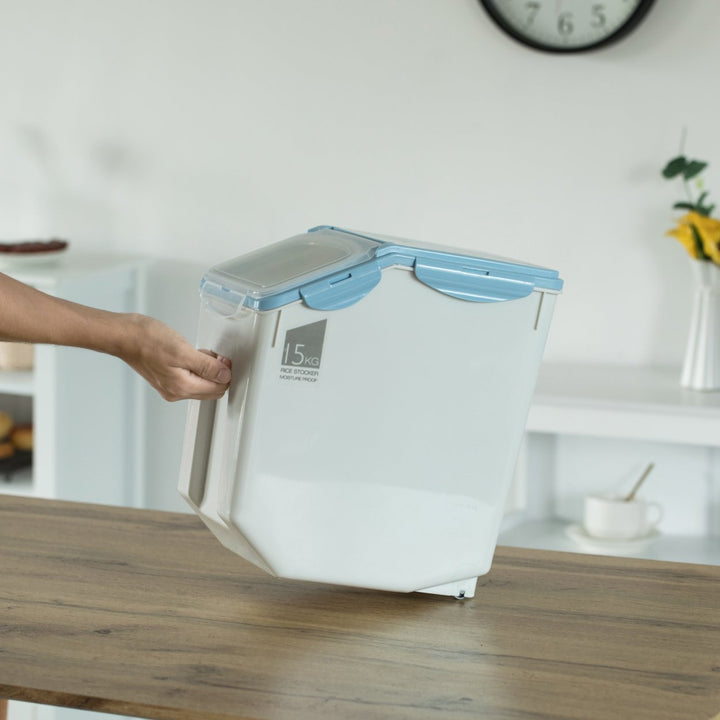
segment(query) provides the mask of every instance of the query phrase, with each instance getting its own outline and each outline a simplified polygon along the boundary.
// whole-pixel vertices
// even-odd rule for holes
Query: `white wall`
[[[659,0],[635,33],[614,47],[582,56],[551,56],[527,50],[505,37],[473,0],[22,0],[0,0],[0,236],[62,235],[79,248],[140,252],[187,263],[183,292],[194,293],[197,273],[210,264],[324,222],[485,250],[558,268],[566,282],[546,354],[547,360],[680,364],[690,306],[690,278],[683,250],[665,234],[682,189],[661,179],[659,169],[677,150],[682,127],[689,127],[688,153],[711,161],[707,187],[720,201],[720,95],[717,91],[719,4],[705,0]],[[194,320],[172,309],[157,290],[151,310],[192,334]]]

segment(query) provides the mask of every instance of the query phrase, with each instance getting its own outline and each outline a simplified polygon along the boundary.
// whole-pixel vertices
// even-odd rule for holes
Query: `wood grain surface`
[[[508,718],[708,720],[720,712],[720,568],[517,549],[499,548],[490,574],[480,579],[476,597],[465,601],[420,594],[405,595],[274,579],[223,548],[195,516],[0,496],[0,697],[162,719],[260,720]]]

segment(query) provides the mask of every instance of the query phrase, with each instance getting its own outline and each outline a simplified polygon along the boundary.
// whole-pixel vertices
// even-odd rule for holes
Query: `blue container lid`
[[[227,305],[230,312],[242,306],[259,311],[272,310],[302,299],[310,307],[321,310],[341,309],[358,302],[380,282],[383,268],[398,266],[412,268],[418,280],[438,291],[458,299],[475,302],[494,302],[511,300],[526,296],[535,290],[559,292],[563,284],[557,271],[490,255],[343,229],[331,226],[319,226],[303,234],[295,236],[214,266],[203,276],[200,292]]]

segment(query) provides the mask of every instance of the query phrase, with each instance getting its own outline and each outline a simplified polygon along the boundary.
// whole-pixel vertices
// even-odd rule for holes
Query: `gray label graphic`
[[[281,378],[286,379],[305,379],[314,381],[317,377],[321,361],[325,332],[327,321],[323,320],[314,323],[291,329],[286,332],[281,363],[282,367]]]

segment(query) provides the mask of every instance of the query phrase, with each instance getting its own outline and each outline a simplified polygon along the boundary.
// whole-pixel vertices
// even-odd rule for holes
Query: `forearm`
[[[174,400],[187,398],[206,399],[218,399],[227,390],[231,377],[231,361],[212,352],[197,350],[180,334],[160,321],[141,314],[114,313],[70,302],[45,294],[0,273],[0,340],[71,346],[97,351],[117,356],[147,380],[165,399]]]
[[[75,346],[117,355],[121,354],[133,324],[126,322],[119,322],[121,318],[129,319],[119,314],[88,307],[50,296],[0,273],[0,296],[2,303],[0,310],[0,340]]]

